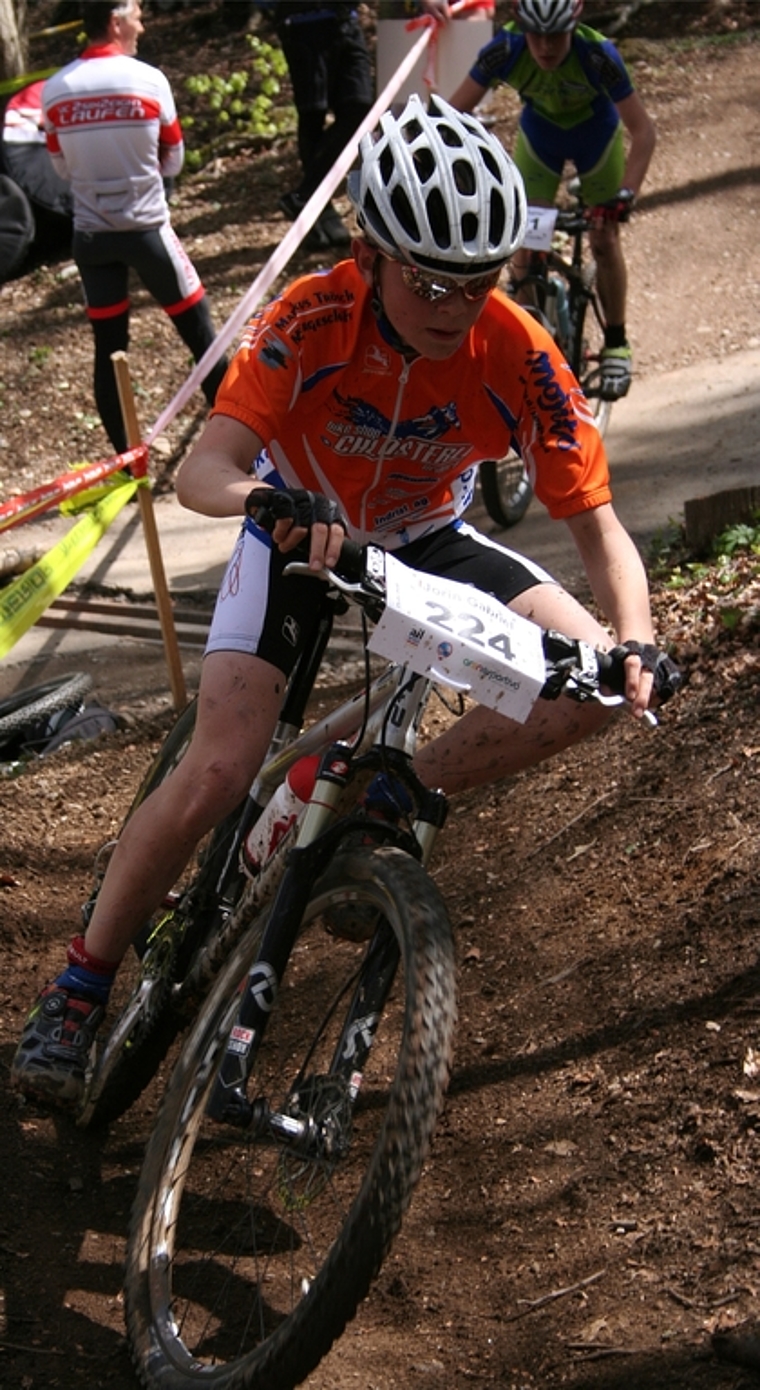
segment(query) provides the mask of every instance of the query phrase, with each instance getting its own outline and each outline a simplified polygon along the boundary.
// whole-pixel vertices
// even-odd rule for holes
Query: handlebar
[[[619,704],[623,699],[626,681],[625,662],[630,656],[645,653],[644,662],[654,675],[654,690],[659,702],[664,703],[681,688],[682,676],[668,655],[653,648],[639,648],[637,643],[618,646],[605,653],[582,641],[569,638],[557,631],[543,631],[542,641],[546,666],[546,678],[540,698],[554,699],[563,694],[580,702],[591,699],[603,704]],[[378,621],[385,605],[385,551],[374,545],[360,546],[346,537],[334,570],[313,571],[307,563],[295,560],[285,567],[284,574],[305,574],[323,580],[364,609],[373,621]]]
[[[592,206],[581,204],[575,207],[558,209],[555,226],[558,231],[571,235],[582,233],[603,222],[627,223],[630,219],[634,204],[633,198],[623,198],[618,196],[606,202]]]

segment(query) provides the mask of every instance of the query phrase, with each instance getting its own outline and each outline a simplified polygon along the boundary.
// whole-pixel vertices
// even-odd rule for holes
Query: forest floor
[[[456,799],[434,868],[457,933],[460,1014],[454,1074],[432,1153],[399,1237],[365,1306],[307,1385],[314,1390],[492,1387],[496,1390],[748,1390],[760,1382],[759,1362],[727,1360],[720,1334],[756,1320],[760,1275],[760,962],[756,887],[760,862],[760,587],[756,556],[738,553],[732,561],[685,570],[681,589],[652,578],[658,633],[686,670],[689,682],[650,734],[623,718],[583,746],[509,782]],[[662,369],[723,359],[758,340],[757,205],[760,121],[753,6],[711,7],[711,24],[683,24],[681,40],[640,32],[621,43],[658,130],[658,147],[635,221],[626,233],[638,394]],[[94,1136],[18,1100],[0,1081],[0,1158],[6,1195],[0,1220],[0,1385],[28,1390],[77,1385],[132,1390],[136,1383],[123,1334],[122,1263],[130,1205],[161,1089],[157,1083],[106,1135]],[[165,702],[134,712],[122,731],[33,762],[13,781],[2,782],[0,1062],[6,1076],[29,1000],[61,964],[62,949],[88,893],[96,848],[116,832],[132,794],[171,722]],[[0,490],[21,491],[62,472],[61,462],[108,452],[90,396],[91,346],[75,282],[53,258],[0,288]],[[217,320],[224,321],[284,233],[277,196],[296,176],[292,141],[261,151],[232,150],[178,185],[173,221],[209,289]],[[141,414],[153,418],[180,385],[187,367],[170,326],[138,291],[131,352]],[[198,7],[186,19],[182,53],[166,42],[176,15],[150,18],[142,55],[163,61],[179,95],[184,70],[229,66],[240,43]],[[97,692],[109,702],[129,687],[129,645]],[[501,93],[492,106],[508,139],[515,110]],[[167,458],[182,447],[179,422],[168,431]],[[317,265],[318,255],[298,255],[292,270]],[[739,13],[740,33],[720,28]]]

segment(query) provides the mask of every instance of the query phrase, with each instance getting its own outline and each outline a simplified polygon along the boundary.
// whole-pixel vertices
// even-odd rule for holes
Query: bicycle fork
[[[310,801],[305,810],[296,846],[288,854],[286,867],[275,896],[256,959],[248,975],[234,1024],[229,1034],[225,1053],[207,1103],[207,1113],[215,1120],[243,1129],[254,1129],[294,1148],[323,1152],[330,1147],[328,1134],[322,1130],[318,1133],[312,1118],[272,1112],[264,1100],[249,1101],[246,1087],[314,886],[346,831],[343,825],[330,829],[343,790],[351,775],[351,758],[344,746],[337,745],[326,755]],[[371,940],[328,1075],[340,1086],[348,1104],[352,1104],[360,1088],[362,1072],[398,966],[399,948],[392,930],[383,921]]]

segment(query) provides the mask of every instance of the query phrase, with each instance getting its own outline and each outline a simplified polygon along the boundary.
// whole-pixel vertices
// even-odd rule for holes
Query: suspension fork
[[[338,743],[325,754],[310,802],[304,813],[295,848],[288,854],[287,865],[276,894],[255,962],[249,972],[225,1052],[207,1104],[207,1113],[215,1120],[245,1129],[255,1125],[297,1145],[308,1140],[308,1123],[272,1113],[261,1101],[250,1102],[246,1087],[314,886],[345,832],[340,826],[329,829],[352,771],[352,750]],[[391,930],[384,922],[372,938],[330,1071],[344,1080],[350,1101],[358,1094],[363,1070],[398,965],[399,946]],[[420,808],[413,827],[424,856],[430,854],[437,832],[445,821],[447,805],[442,794],[421,789]],[[413,699],[400,723],[407,738],[420,712]]]
[[[341,794],[349,779],[351,768],[351,751],[343,745],[333,745],[324,756],[310,801],[304,813],[295,848],[288,855],[285,871],[275,894],[256,959],[249,973],[223,1059],[207,1104],[207,1112],[213,1119],[247,1129],[253,1121],[253,1109],[245,1091],[268,1020],[276,1001],[281,981],[317,878],[334,847],[332,836],[322,833],[335,816]]]

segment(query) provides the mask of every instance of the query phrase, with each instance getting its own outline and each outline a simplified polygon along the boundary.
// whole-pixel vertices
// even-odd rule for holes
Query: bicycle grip
[[[338,560],[335,566],[335,570],[340,577],[348,582],[359,583],[364,578],[365,564],[365,548],[346,536],[343,542]]]
[[[283,505],[283,491],[271,488],[257,487],[249,495],[246,505],[246,512],[256,524],[271,535],[280,516],[289,514],[289,507]],[[339,557],[334,569],[339,576],[348,582],[359,582],[363,579],[365,567],[364,559],[365,553],[364,548],[346,536],[343,541]],[[309,541],[307,537],[293,552],[294,557],[301,555],[308,558]],[[289,500],[292,496],[292,490],[286,490]]]
[[[605,653],[598,653],[600,678],[615,693],[624,693],[624,666],[626,658],[632,655],[640,656],[644,669],[653,674],[653,690],[660,704],[665,703],[682,688],[683,674],[671,658],[653,644],[646,644],[630,641]],[[622,679],[622,685],[618,686],[617,681]]]
[[[607,652],[596,650],[597,663],[600,683],[606,687],[614,694],[623,695],[625,691],[625,659],[631,654],[623,647],[619,646]]]

